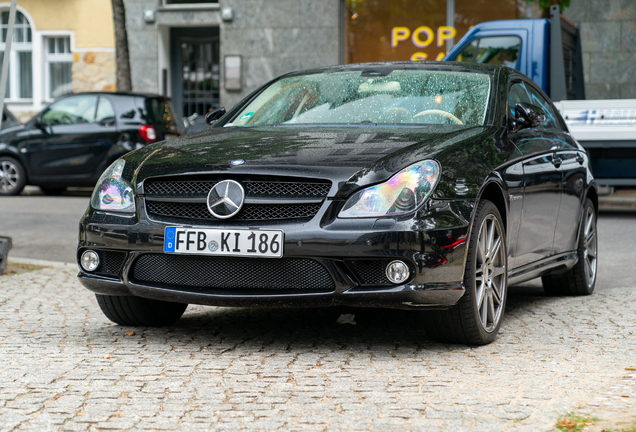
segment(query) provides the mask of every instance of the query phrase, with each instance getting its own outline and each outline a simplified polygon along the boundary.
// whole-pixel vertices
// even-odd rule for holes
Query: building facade
[[[18,0],[16,19],[9,69],[9,78],[5,101],[8,108],[23,122],[58,96],[72,92],[102,90],[115,90],[115,72],[114,35],[111,4],[110,0]],[[0,27],[2,31],[0,37],[0,60],[4,54],[10,2],[0,3]]]
[[[355,62],[402,60],[437,60],[475,24],[486,20],[532,18],[540,17],[537,1],[527,4],[525,0],[450,0],[444,1],[404,0],[124,0],[130,50],[133,90],[164,94],[172,97],[176,109],[181,115],[203,114],[219,106],[230,107],[272,78],[293,70]],[[588,98],[636,97],[636,12],[636,0],[574,0],[564,15],[581,26]]]

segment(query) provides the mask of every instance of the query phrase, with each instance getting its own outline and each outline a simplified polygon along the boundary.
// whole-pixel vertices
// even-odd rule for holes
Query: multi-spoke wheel
[[[507,263],[506,240],[502,219],[496,206],[491,201],[483,200],[478,205],[469,240],[464,279],[465,293],[457,304],[450,309],[441,311],[431,311],[426,326],[427,333],[433,338],[445,342],[452,342],[482,345],[494,341],[499,330],[504,312],[507,295]]]
[[[551,295],[589,295],[593,293],[597,274],[597,243],[596,212],[591,200],[586,199],[579,231],[579,236],[577,250],[578,260],[577,264],[565,273],[544,276],[542,279],[544,290]]]
[[[26,178],[25,180],[24,170],[18,161],[10,157],[4,156],[0,156],[0,196],[5,195],[17,195],[24,189]]]
[[[504,238],[501,226],[495,215],[491,213],[486,216],[481,225],[477,245],[477,249],[475,278],[477,305],[482,326],[488,332],[493,331],[500,321],[504,306],[506,274],[505,264],[506,258],[503,253],[502,242]]]

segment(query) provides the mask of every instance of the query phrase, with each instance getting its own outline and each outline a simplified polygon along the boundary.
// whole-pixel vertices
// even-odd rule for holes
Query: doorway
[[[206,27],[204,28],[174,28],[170,29],[171,55],[172,99],[176,110],[179,115],[186,117],[198,113],[197,125],[204,125],[205,114],[210,110],[218,107],[220,102],[220,72],[219,27]]]

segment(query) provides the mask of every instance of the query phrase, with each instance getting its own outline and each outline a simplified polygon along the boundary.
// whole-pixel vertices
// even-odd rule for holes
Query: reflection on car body
[[[355,64],[288,74],[267,84],[227,113],[222,109],[207,117],[216,123],[208,131],[135,150],[115,162],[100,179],[81,223],[78,256],[81,283],[96,294],[101,309],[112,321],[127,325],[167,325],[180,318],[188,303],[229,306],[321,306],[346,305],[426,310],[426,333],[438,340],[482,345],[495,340],[505,308],[508,285],[541,276],[547,293],[592,294],[596,276],[596,188],[584,150],[571,136],[549,99],[525,77],[503,66],[423,62]],[[128,241],[110,236],[110,232],[128,233]]]

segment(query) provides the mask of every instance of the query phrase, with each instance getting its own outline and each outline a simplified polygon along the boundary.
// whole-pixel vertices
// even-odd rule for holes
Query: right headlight
[[[98,210],[127,213],[135,213],[135,206],[134,195],[132,186],[127,181],[123,180],[122,175],[126,160],[118,159],[102,174],[95,188],[91,198],[91,207]]]
[[[433,191],[439,179],[440,169],[438,162],[431,160],[426,160],[410,166],[400,171],[390,178],[387,182],[358,191],[348,199],[339,215],[340,218],[395,216],[416,210]]]

